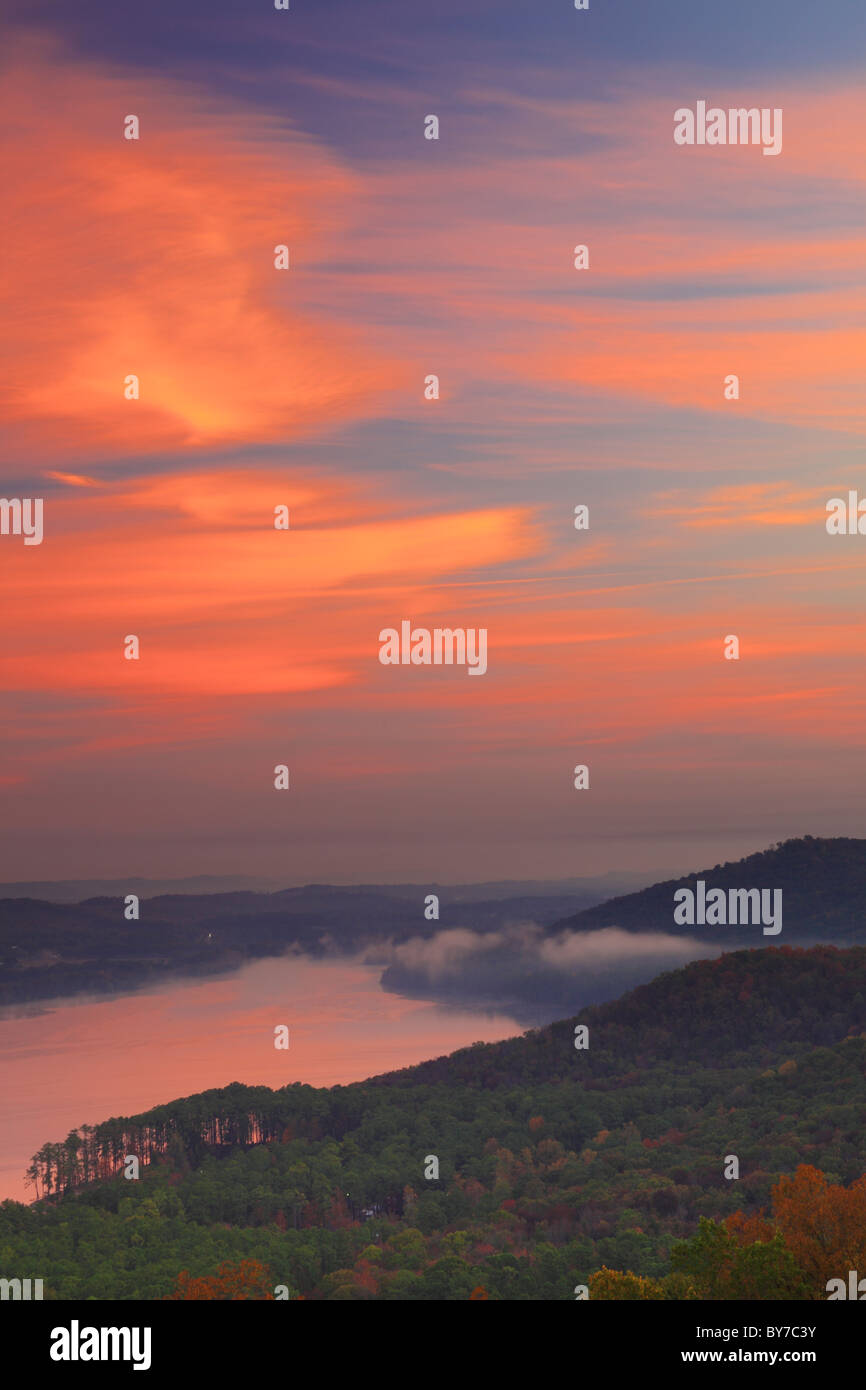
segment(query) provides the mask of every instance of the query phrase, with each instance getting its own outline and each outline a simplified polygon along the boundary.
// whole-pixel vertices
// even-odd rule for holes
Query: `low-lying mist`
[[[444,929],[433,936],[369,949],[364,959],[384,966],[381,983],[385,990],[412,998],[430,999],[459,1007],[506,1012],[532,1027],[575,1014],[586,1005],[605,1002],[667,970],[678,968],[693,960],[718,956],[723,948],[717,944],[664,933],[630,933],[614,926],[591,932],[562,931],[552,936],[536,923],[516,923],[494,931],[476,932],[466,929]]]

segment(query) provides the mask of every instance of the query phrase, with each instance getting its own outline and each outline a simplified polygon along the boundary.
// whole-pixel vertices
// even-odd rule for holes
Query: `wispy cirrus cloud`
[[[711,488],[697,497],[681,489],[660,497],[647,508],[647,516],[680,522],[688,528],[705,529],[726,527],[809,526],[816,530],[826,519],[827,487],[804,487],[782,482],[756,482]]]
[[[35,566],[26,547],[8,551],[5,579],[8,607],[6,647],[0,657],[0,676],[8,689],[27,687],[165,692],[198,690],[215,696],[242,692],[307,691],[350,680],[359,645],[366,661],[375,660],[381,617],[404,616],[404,585],[435,585],[436,578],[458,571],[502,565],[538,551],[541,534],[528,509],[513,507],[417,512],[383,517],[373,495],[363,495],[354,483],[251,469],[151,478],[95,490],[76,487],[50,501],[51,532]],[[128,632],[137,634],[147,648],[140,662],[123,661],[120,640]],[[275,507],[284,505],[299,512],[301,524],[288,531],[274,529]],[[50,647],[34,648],[26,637],[36,623],[58,628]],[[366,619],[352,607],[340,617],[346,594],[356,586],[370,590],[364,604]],[[275,620],[291,633],[291,659],[273,634]]]

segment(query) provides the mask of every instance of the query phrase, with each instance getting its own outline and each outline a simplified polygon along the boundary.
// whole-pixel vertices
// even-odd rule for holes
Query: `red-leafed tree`
[[[258,1260],[243,1260],[236,1264],[223,1261],[215,1274],[194,1279],[185,1269],[178,1275],[174,1292],[166,1297],[175,1301],[256,1301],[274,1300],[274,1282],[269,1268]]]

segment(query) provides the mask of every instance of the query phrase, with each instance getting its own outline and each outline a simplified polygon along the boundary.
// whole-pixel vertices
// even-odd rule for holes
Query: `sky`
[[[827,534],[826,502],[865,487],[866,12],[860,0],[693,5],[692,0],[501,3],[259,3],[11,3],[0,9],[0,177],[4,189],[0,390],[3,496],[44,499],[43,543],[0,535],[0,880],[261,873],[289,882],[463,881],[588,875],[619,869],[683,874],[800,834],[864,836],[864,536]],[[675,145],[674,111],[697,104],[782,109],[783,149]],[[380,630],[412,625],[487,630],[487,669],[380,664]],[[122,137],[128,114],[139,116],[140,139]],[[289,530],[274,529],[274,507],[289,507]],[[275,246],[289,246],[290,269],[275,269]],[[140,659],[123,658],[127,635],[139,637]],[[589,269],[574,268],[575,245],[589,247]],[[574,789],[576,765],[589,767],[589,789]],[[439,116],[439,140],[424,138],[427,115]],[[724,659],[728,635],[739,637],[740,660]],[[139,399],[124,399],[127,375],[139,376]],[[290,789],[275,790],[274,767],[285,764]],[[576,506],[589,507],[589,529],[574,529]],[[439,399],[424,398],[427,375],[439,376]],[[739,377],[739,399],[724,398],[727,375]]]

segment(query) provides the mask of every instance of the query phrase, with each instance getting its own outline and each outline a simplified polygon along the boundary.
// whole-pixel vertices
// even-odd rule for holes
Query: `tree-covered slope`
[[[866,1113],[866,950],[823,949],[744,951],[665,975],[611,1004],[584,1011],[578,1019],[356,1085],[323,1090],[297,1084],[279,1090],[233,1085],[80,1131],[61,1144],[44,1146],[33,1171],[69,1192],[29,1207],[7,1202],[0,1207],[0,1269],[45,1278],[47,1297],[148,1298],[169,1295],[181,1270],[208,1275],[224,1260],[262,1260],[274,1282],[313,1298],[466,1298],[478,1284],[493,1298],[566,1299],[603,1266],[657,1278],[667,1273],[672,1242],[693,1235],[698,1220],[766,1206],[773,1183],[801,1163],[811,1163],[835,1183],[850,1184],[862,1174]],[[148,1159],[138,1181],[94,1175],[121,1168],[128,1153]],[[589,1048],[574,1049],[574,1028],[589,1027]],[[730,1155],[738,1159],[739,1179],[724,1177]]]
[[[847,838],[794,838],[738,861],[717,865],[675,880],[669,880],[585,909],[555,925],[585,932],[614,925],[631,932],[659,931],[696,936],[732,946],[739,944],[766,945],[760,925],[696,926],[674,922],[674,892],[684,887],[694,891],[698,880],[704,880],[707,889],[782,889],[783,923],[779,941],[835,941],[843,945],[866,941],[866,840]]]

